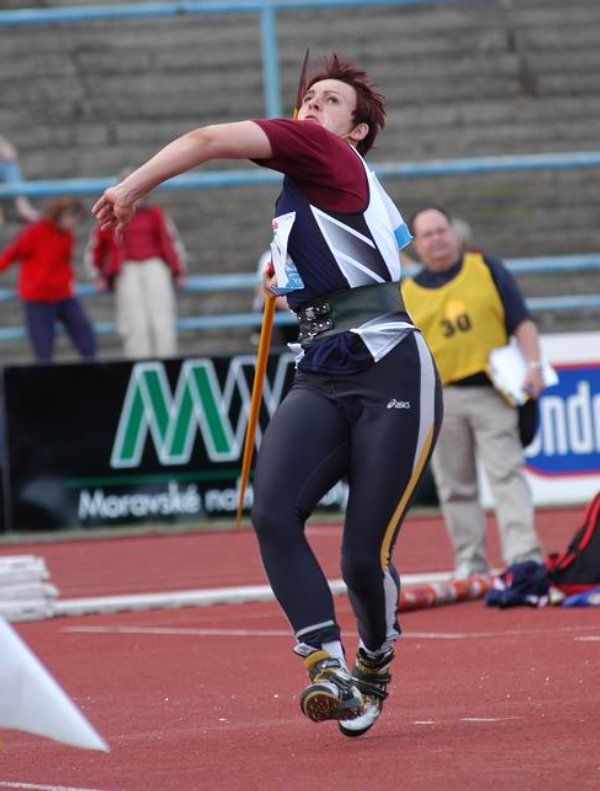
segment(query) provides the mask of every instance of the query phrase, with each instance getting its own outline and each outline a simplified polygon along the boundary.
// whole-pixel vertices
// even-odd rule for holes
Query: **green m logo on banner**
[[[250,400],[250,383],[248,379],[248,368],[254,365],[254,356],[232,357],[224,386],[222,391],[211,359],[186,360],[182,365],[174,395],[172,393],[163,362],[140,362],[133,366],[113,446],[110,463],[112,468],[132,468],[140,464],[147,438],[152,439],[160,464],[165,465],[181,465],[190,461],[196,436],[199,430],[208,458],[214,462],[237,461],[240,457]],[[272,387],[265,381],[265,402],[269,415],[273,414],[281,399],[287,372],[291,359],[289,355],[283,355],[279,358]],[[241,399],[241,409],[234,429],[229,413],[235,394]]]

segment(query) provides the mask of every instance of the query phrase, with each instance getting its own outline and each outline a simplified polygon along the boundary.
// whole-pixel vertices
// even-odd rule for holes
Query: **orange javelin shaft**
[[[256,430],[261,404],[264,379],[270,348],[276,300],[274,295],[270,294],[265,297],[262,325],[259,339],[251,399],[244,445],[241,474],[236,517],[236,527],[239,531],[243,508],[245,491],[247,486],[255,442]]]

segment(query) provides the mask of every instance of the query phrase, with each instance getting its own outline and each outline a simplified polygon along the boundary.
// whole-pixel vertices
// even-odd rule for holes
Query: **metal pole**
[[[283,113],[282,108],[279,69],[279,57],[276,26],[276,13],[273,5],[264,5],[260,13],[261,27],[261,41],[263,68],[265,110],[267,117],[282,117]]]

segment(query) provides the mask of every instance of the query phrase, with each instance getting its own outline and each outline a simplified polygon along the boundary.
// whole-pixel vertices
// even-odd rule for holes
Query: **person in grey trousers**
[[[493,386],[486,373],[491,349],[506,345],[513,335],[528,365],[522,389],[535,400],[543,388],[541,355],[537,330],[529,314],[516,281],[502,263],[477,251],[464,251],[448,213],[440,207],[427,206],[414,213],[411,223],[414,247],[423,268],[416,276],[403,282],[402,292],[406,306],[416,326],[420,328],[434,357],[443,385],[444,417],[437,445],[432,458],[432,468],[444,517],[455,555],[455,575],[458,579],[489,571],[486,543],[486,518],[478,499],[477,458],[482,462],[493,494],[504,563],[508,566],[526,560],[543,561],[542,549],[534,525],[534,510],[532,496],[522,469],[523,450],[519,435],[518,412]]]

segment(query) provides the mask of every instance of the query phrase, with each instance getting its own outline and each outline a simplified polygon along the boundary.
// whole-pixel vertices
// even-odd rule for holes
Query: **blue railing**
[[[600,254],[584,254],[586,255],[548,256],[529,259],[521,258],[510,259],[505,262],[510,271],[516,274],[552,273],[600,270]],[[218,275],[197,275],[187,277],[184,290],[190,292],[207,292],[254,289],[260,281],[256,273],[243,272]],[[240,313],[181,317],[177,323],[179,330],[186,331],[258,327],[263,317],[257,312]],[[529,298],[526,302],[531,312],[579,310],[595,310],[600,308],[600,294],[586,295],[572,295]],[[21,340],[27,336],[22,326],[0,327],[0,342],[6,341]],[[104,292],[99,292],[90,284],[78,284],[76,292],[79,297],[92,298],[106,296]],[[115,328],[113,322],[97,322],[94,328],[98,335],[114,334]],[[18,301],[14,290],[3,288],[0,292],[0,304]],[[295,324],[295,319],[291,314],[278,313],[275,320],[277,324]],[[405,275],[414,274],[418,267],[404,266]]]
[[[591,254],[556,256],[544,256],[533,258],[521,258],[507,259],[505,263],[508,269],[515,274],[562,273],[585,271],[600,271],[600,254]],[[192,293],[208,293],[222,291],[249,290],[255,288],[260,282],[259,276],[253,272],[240,272],[212,275],[189,275],[182,290]],[[82,284],[76,285],[76,292],[79,297],[88,298],[102,297],[105,293],[99,291],[91,284]],[[0,304],[19,301],[16,292],[11,288],[0,288]],[[418,266],[403,265],[404,276],[411,276],[418,271]]]
[[[260,326],[262,319],[262,314],[257,312],[182,317],[177,322],[177,326],[180,331],[197,331],[231,329],[240,329]],[[600,295],[533,298],[527,300],[527,307],[534,313],[551,309],[555,311],[574,310],[595,310],[600,309]],[[0,327],[0,342],[23,340],[26,336],[25,328],[18,326],[12,327]],[[99,335],[112,334],[116,331],[113,322],[99,322],[94,325],[95,333]],[[292,325],[296,323],[296,319],[290,313],[277,313],[274,324],[281,325]]]
[[[258,328],[262,320],[262,314],[255,312],[236,314],[182,317],[177,322],[177,326],[180,331],[199,331],[229,329]],[[533,313],[550,309],[557,310],[596,309],[600,308],[600,294],[580,297],[564,297],[538,298],[527,300],[527,305]],[[25,328],[18,326],[13,327],[0,327],[0,342],[23,340],[26,336]],[[113,322],[99,322],[94,325],[95,334],[100,335],[112,334],[116,331]],[[275,325],[292,325],[297,322],[291,314],[279,313],[275,318]]]
[[[507,259],[505,263],[509,270],[515,274],[560,273],[583,271],[600,271],[600,254],[591,254]],[[208,293],[220,291],[248,290],[256,287],[260,281],[259,275],[252,272],[241,272],[213,275],[192,275],[187,277],[182,290],[192,293]],[[85,298],[103,297],[104,292],[100,292],[91,284],[78,284],[76,288],[77,296]],[[0,304],[19,301],[13,288],[0,288]],[[402,272],[407,276],[414,275],[419,268],[405,265]]]
[[[424,160],[420,162],[389,162],[373,163],[372,167],[379,178],[401,177],[405,179],[437,176],[487,174],[497,172],[527,171],[590,168],[600,167],[600,150],[583,152],[562,152],[527,155],[509,155],[465,158]],[[279,184],[282,178],[277,172],[256,168],[206,171],[179,176],[169,180],[156,189],[168,190],[207,189],[238,186],[249,186]],[[0,199],[20,194],[31,196],[101,194],[103,190],[115,183],[115,177],[25,181],[17,184],[9,182],[0,184]]]

